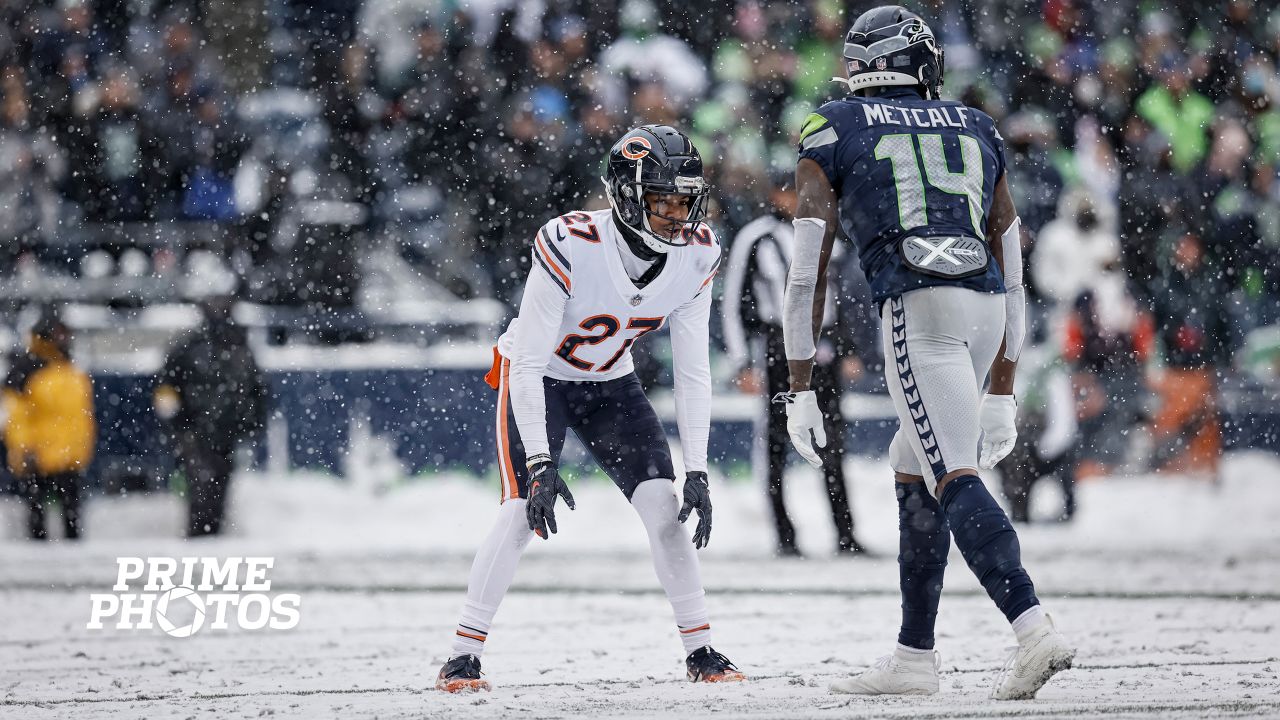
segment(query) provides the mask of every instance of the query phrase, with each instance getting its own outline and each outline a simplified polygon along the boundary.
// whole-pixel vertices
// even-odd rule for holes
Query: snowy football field
[[[20,515],[13,502],[0,502],[0,600],[9,620],[0,627],[0,718],[416,717],[420,718],[715,717],[781,718],[1142,716],[1147,717],[1280,717],[1280,461],[1265,453],[1229,455],[1221,486],[1173,476],[1111,479],[1081,487],[1077,522],[1020,529],[1026,563],[1048,610],[1078,649],[1077,667],[1059,676],[1031,703],[996,703],[987,697],[1013,637],[954,549],[939,621],[943,692],[930,698],[858,698],[829,695],[826,685],[891,650],[897,627],[896,515],[889,471],[882,461],[856,460],[852,488],[860,537],[879,554],[871,560],[832,557],[833,534],[815,473],[794,468],[789,497],[808,560],[772,559],[773,538],[762,491],[746,479],[713,483],[716,517],[712,546],[703,554],[716,645],[752,678],[749,683],[697,687],[683,680],[683,659],[668,608],[653,576],[640,523],[613,486],[597,481],[574,482],[578,511],[559,510],[561,532],[548,543],[535,539],[493,629],[483,662],[493,693],[449,697],[430,688],[447,653],[473,549],[489,525],[498,492],[496,485],[448,477],[399,484],[375,467],[349,483],[318,477],[243,475],[235,489],[236,536],[194,544],[178,540],[181,510],[170,496],[98,499],[89,506],[87,543],[40,546],[18,540]],[[291,631],[205,631],[181,640],[153,631],[86,631],[90,593],[110,591],[118,555],[274,555],[273,591],[301,593],[301,624]]]

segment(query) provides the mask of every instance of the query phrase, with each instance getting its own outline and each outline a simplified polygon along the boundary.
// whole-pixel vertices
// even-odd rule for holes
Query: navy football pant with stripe
[[[675,475],[667,436],[636,375],[632,373],[620,378],[599,382],[577,382],[544,378],[548,441],[553,461],[559,462],[567,431],[571,429],[601,467],[630,501],[639,483],[652,479],[674,479]],[[510,404],[509,360],[500,359],[501,368],[496,429],[500,472],[503,488],[502,499],[527,498],[528,474],[524,449]]]

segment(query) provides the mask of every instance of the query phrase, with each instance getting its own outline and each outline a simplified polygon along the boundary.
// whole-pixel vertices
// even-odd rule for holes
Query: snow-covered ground
[[[827,694],[827,683],[865,665],[891,648],[897,629],[896,515],[888,470],[882,461],[851,462],[858,534],[879,556],[852,560],[833,557],[834,536],[816,475],[806,468],[793,469],[789,497],[807,560],[771,558],[773,538],[762,491],[744,478],[715,483],[716,522],[712,545],[703,556],[717,646],[752,677],[743,685],[695,686],[683,681],[682,653],[647,557],[644,533],[620,494],[604,481],[583,478],[573,483],[578,511],[560,510],[560,535],[533,543],[494,628],[484,661],[494,692],[456,698],[429,689],[447,652],[472,552],[493,516],[498,486],[454,477],[420,478],[404,483],[376,464],[349,483],[319,477],[244,475],[235,485],[233,536],[193,543],[177,539],[183,513],[168,495],[96,499],[88,507],[86,542],[35,544],[20,540],[21,514],[13,502],[0,502],[0,602],[9,620],[0,627],[0,718],[405,717],[437,718],[576,717],[1014,717],[1031,716],[1280,717],[1280,461],[1268,454],[1229,456],[1221,486],[1173,476],[1117,478],[1084,485],[1076,522],[1020,529],[1024,558],[1046,606],[1080,651],[1076,668],[1059,676],[1031,703],[995,703],[987,695],[1013,637],[957,555],[953,556],[939,621],[944,691],[931,698],[860,699]],[[111,591],[118,556],[275,556],[272,591],[300,593],[302,622],[291,631],[204,631],[182,640],[154,631],[86,630],[91,594]]]

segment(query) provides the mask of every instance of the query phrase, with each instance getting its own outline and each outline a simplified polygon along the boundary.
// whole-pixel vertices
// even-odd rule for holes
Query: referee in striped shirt
[[[790,443],[783,409],[770,406],[768,398],[788,390],[788,366],[784,349],[782,326],[784,288],[792,251],[792,216],[797,200],[790,174],[777,172],[770,175],[770,203],[773,211],[748,223],[735,237],[729,252],[722,305],[724,335],[730,360],[736,371],[740,391],[763,394],[764,423],[758,422],[753,451],[753,467],[767,467],[767,488],[776,528],[780,556],[799,556],[794,527],[786,510],[783,489],[784,468]],[[843,467],[845,426],[840,404],[842,391],[840,375],[852,381],[862,374],[862,363],[855,353],[855,325],[841,320],[864,307],[838,307],[839,293],[830,288],[812,381],[827,424],[828,447],[819,450],[838,543],[837,551],[842,554],[859,554],[865,551],[856,538]]]

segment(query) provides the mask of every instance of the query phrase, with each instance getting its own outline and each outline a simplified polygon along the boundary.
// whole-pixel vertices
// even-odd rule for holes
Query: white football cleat
[[[834,693],[868,695],[935,695],[939,689],[938,671],[940,666],[940,657],[936,651],[925,653],[908,653],[899,648],[893,654],[879,658],[872,667],[846,679],[835,681],[830,686],[830,691]]]
[[[1072,666],[1076,651],[1068,645],[1065,639],[1056,629],[1050,617],[1046,615],[1044,621],[1022,642],[1014,649],[997,680],[992,696],[996,700],[1032,699],[1053,675]]]

